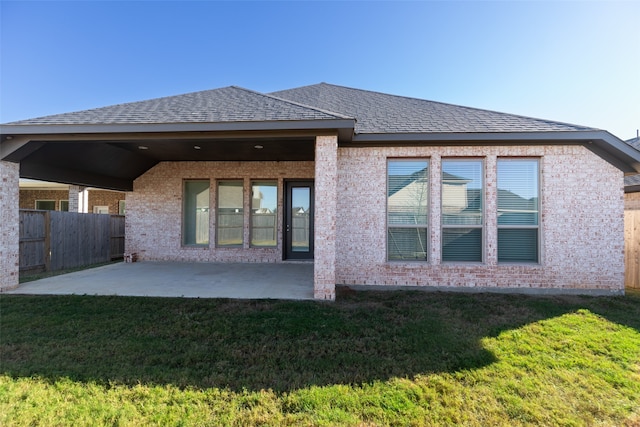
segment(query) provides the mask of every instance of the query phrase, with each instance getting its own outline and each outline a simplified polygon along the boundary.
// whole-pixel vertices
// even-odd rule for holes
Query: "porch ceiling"
[[[314,161],[314,136],[232,137],[216,138],[199,135],[193,138],[179,137],[150,137],[142,138],[138,136],[128,139],[121,136],[112,138],[98,139],[87,139],[70,136],[66,138],[57,137],[52,140],[37,140],[15,141],[13,146],[3,153],[3,160],[20,162],[20,177],[125,191],[132,190],[134,180],[159,162],[166,161]]]

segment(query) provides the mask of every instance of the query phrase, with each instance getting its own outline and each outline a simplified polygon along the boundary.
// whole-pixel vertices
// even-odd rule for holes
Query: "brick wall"
[[[586,290],[623,292],[624,288],[623,231],[623,173],[582,146],[531,146],[497,147],[440,147],[338,148],[338,162],[335,276],[338,284],[466,287]],[[244,179],[245,207],[249,205],[250,180],[278,179],[279,189],[278,211],[282,212],[283,179],[314,179],[314,162],[162,162],[134,181],[134,191],[127,194],[126,252],[137,252],[141,260],[159,260],[233,262],[279,262],[282,258],[282,217],[278,215],[278,248],[250,248],[248,243],[249,227],[249,210],[245,209],[244,248],[215,248],[215,229],[216,179]],[[541,173],[541,261],[539,265],[516,264],[497,264],[496,177],[496,161],[499,156],[514,157],[539,156]],[[485,250],[483,264],[442,263],[440,244],[440,164],[442,157],[483,157],[485,166]],[[430,193],[429,262],[386,262],[386,162],[388,157],[421,157],[430,159]],[[183,179],[207,179],[211,180],[210,201],[210,247],[183,247],[181,243]]]
[[[55,200],[55,209],[60,211],[60,200],[69,200],[69,194],[67,190],[31,190],[21,189],[19,192],[19,203],[20,209],[35,209],[35,204],[36,200]]]
[[[244,187],[245,207],[249,206],[250,180],[278,180],[278,213],[283,212],[283,179],[314,179],[314,162],[162,162],[134,181],[134,191],[127,194],[126,238],[125,251],[129,253],[137,253],[141,260],[211,261],[222,262],[278,262],[282,260],[282,215],[278,214],[278,240],[276,248],[249,248],[249,209],[244,209],[244,244],[242,248],[215,248],[216,194],[216,179],[244,179]],[[182,195],[184,179],[210,179],[210,243],[208,248],[182,246]]]
[[[19,165],[15,163],[0,161],[0,290],[8,290],[17,287],[19,282],[19,202]]]
[[[69,192],[66,190],[43,190],[21,189],[19,193],[20,195],[20,202],[19,200],[20,209],[35,209],[35,200],[54,200],[56,210],[60,210],[60,200],[69,200]],[[89,213],[93,213],[93,206],[109,206],[109,214],[118,214],[119,210],[119,200],[125,200],[125,193],[115,191],[105,190],[89,189]]]
[[[89,209],[89,213],[93,213],[93,206],[109,206],[109,214],[119,214],[119,200],[125,200],[125,194],[127,193],[105,190],[98,190],[90,189],[88,197]]]
[[[634,193],[625,193],[624,197],[625,203],[624,202],[625,210],[640,210],[640,192],[636,192]]]
[[[519,147],[408,147],[386,148],[339,148],[337,246],[337,282],[341,284],[378,285],[526,288],[548,288],[601,290],[620,292],[624,290],[623,229],[623,181],[621,172],[581,146],[523,146]],[[540,156],[541,180],[541,263],[537,265],[506,265],[497,263],[496,178],[496,161],[498,156]],[[483,157],[485,164],[485,248],[483,264],[441,263],[440,216],[440,163],[442,157],[466,157]],[[386,162],[388,157],[421,157],[430,159],[430,193],[429,262],[386,262]]]
[[[315,234],[314,287],[314,298],[335,300],[336,268],[336,246],[337,242],[336,225],[338,215],[337,208],[337,136],[320,136],[316,138],[315,151]]]

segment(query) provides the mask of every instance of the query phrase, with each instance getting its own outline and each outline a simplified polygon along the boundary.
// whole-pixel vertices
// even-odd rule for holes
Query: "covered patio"
[[[194,263],[147,261],[134,263],[118,263],[62,275],[45,278],[25,283],[13,290],[7,291],[7,294],[100,295],[207,298],[311,300],[314,296],[313,271],[313,262],[269,263]]]

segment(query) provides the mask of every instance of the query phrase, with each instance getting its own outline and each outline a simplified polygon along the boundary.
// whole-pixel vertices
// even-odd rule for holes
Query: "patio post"
[[[4,161],[0,161],[0,291],[6,291],[17,287],[19,283],[19,163],[15,163]]]
[[[314,247],[314,299],[335,300],[336,270],[336,225],[337,203],[337,136],[332,136],[317,136],[315,146],[315,224]]]
[[[69,192],[68,197],[68,208],[69,212],[79,212],[79,198],[81,187],[74,185],[70,185],[68,192]]]

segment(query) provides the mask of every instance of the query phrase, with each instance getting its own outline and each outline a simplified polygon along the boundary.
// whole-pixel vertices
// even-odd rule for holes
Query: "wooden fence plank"
[[[120,215],[86,214],[71,212],[20,210],[20,270],[24,272],[36,270],[53,271],[78,267],[104,262],[124,257],[125,226],[125,217]]]
[[[46,234],[45,225],[45,211],[21,211],[19,221],[19,263],[21,271],[45,271],[45,238]]]
[[[640,210],[625,210],[625,224],[625,286],[631,288],[640,288]]]

